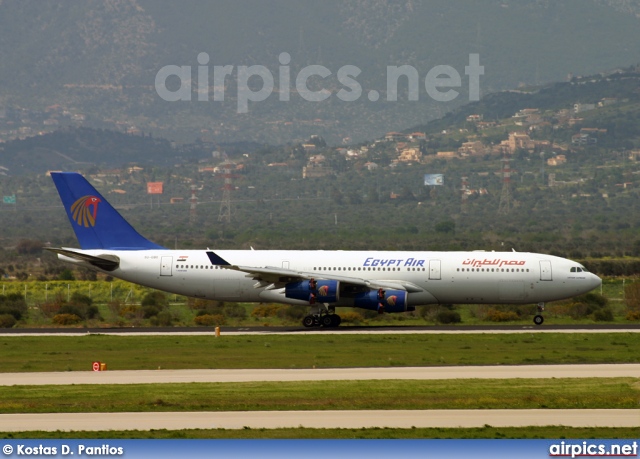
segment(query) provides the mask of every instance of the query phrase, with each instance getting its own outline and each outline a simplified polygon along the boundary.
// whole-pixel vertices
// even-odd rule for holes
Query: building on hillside
[[[458,154],[462,156],[482,155],[488,152],[488,150],[482,142],[478,140],[474,141],[464,142],[458,150]]]
[[[636,161],[640,161],[640,149],[635,149],[633,150],[629,150],[628,152],[630,161],[631,160]]]
[[[577,114],[587,111],[592,110],[596,108],[596,104],[577,103],[575,104],[574,105],[574,113]]]
[[[558,166],[566,163],[567,159],[565,155],[557,155],[548,159],[547,160],[547,164],[550,166]]]
[[[388,132],[385,136],[385,140],[390,141],[402,141],[406,140],[406,135],[402,133],[398,132]]]
[[[401,151],[397,159],[401,162],[420,162],[422,159],[422,154],[418,148],[408,148]]]
[[[441,151],[437,152],[436,157],[442,159],[450,159],[457,158],[459,154],[455,151]]]
[[[519,149],[526,150],[530,152],[533,152],[535,148],[535,142],[530,138],[528,134],[520,132],[510,132],[508,140],[505,141],[508,148],[509,153],[513,154]]]
[[[312,178],[323,177],[331,175],[334,173],[333,168],[322,165],[310,164],[303,167],[302,177],[306,179],[307,178]]]
[[[426,141],[427,138],[426,133],[422,132],[414,132],[409,135],[409,139],[415,141]]]
[[[598,106],[603,107],[604,107],[618,103],[618,99],[614,97],[607,97],[609,98],[605,98],[601,99],[598,103]]]

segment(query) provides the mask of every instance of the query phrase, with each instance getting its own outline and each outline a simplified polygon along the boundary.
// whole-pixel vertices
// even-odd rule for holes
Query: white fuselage
[[[533,253],[511,252],[391,252],[369,251],[262,251],[216,250],[215,254],[235,266],[250,266],[260,268],[272,268],[311,273],[318,279],[350,278],[372,281],[399,282],[409,286],[407,300],[409,305],[414,306],[438,303],[469,304],[504,303],[513,304],[538,303],[559,300],[588,292],[600,285],[600,278],[582,268],[580,264],[560,257]],[[205,250],[153,250],[125,251],[72,249],[95,256],[114,255],[120,259],[119,267],[107,274],[135,283],[173,293],[194,297],[227,301],[260,302],[271,301],[292,304],[306,304],[302,301],[286,298],[282,289],[259,282],[250,274],[212,264]],[[352,306],[348,296],[339,300],[334,306]],[[62,256],[64,260],[85,265],[85,263]]]

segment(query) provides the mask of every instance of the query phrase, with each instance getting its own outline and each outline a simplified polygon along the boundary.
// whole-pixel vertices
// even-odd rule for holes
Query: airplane
[[[171,250],[151,242],[136,231],[81,174],[73,172],[51,172],[52,177],[81,248],[47,248],[64,261],[96,270],[114,277],[163,291],[203,299],[240,302],[270,302],[309,307],[309,312],[301,323],[306,327],[338,327],[341,321],[336,307],[360,308],[385,313],[398,313],[415,310],[416,306],[435,304],[538,304],[534,324],[542,325],[544,303],[584,294],[600,286],[602,280],[579,263],[560,257],[536,253],[481,251],[372,251],[236,250]]]

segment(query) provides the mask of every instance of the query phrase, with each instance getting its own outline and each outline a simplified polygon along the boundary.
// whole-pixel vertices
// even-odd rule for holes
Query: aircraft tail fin
[[[137,232],[81,174],[73,172],[52,172],[51,176],[55,184],[79,243],[82,249],[140,250],[164,248],[146,239]]]

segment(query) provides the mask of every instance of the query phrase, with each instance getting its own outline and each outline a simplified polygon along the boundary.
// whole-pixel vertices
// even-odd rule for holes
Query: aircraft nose
[[[595,289],[601,286],[602,282],[601,278],[596,275],[591,273],[591,278],[589,279],[591,287],[591,290]]]

